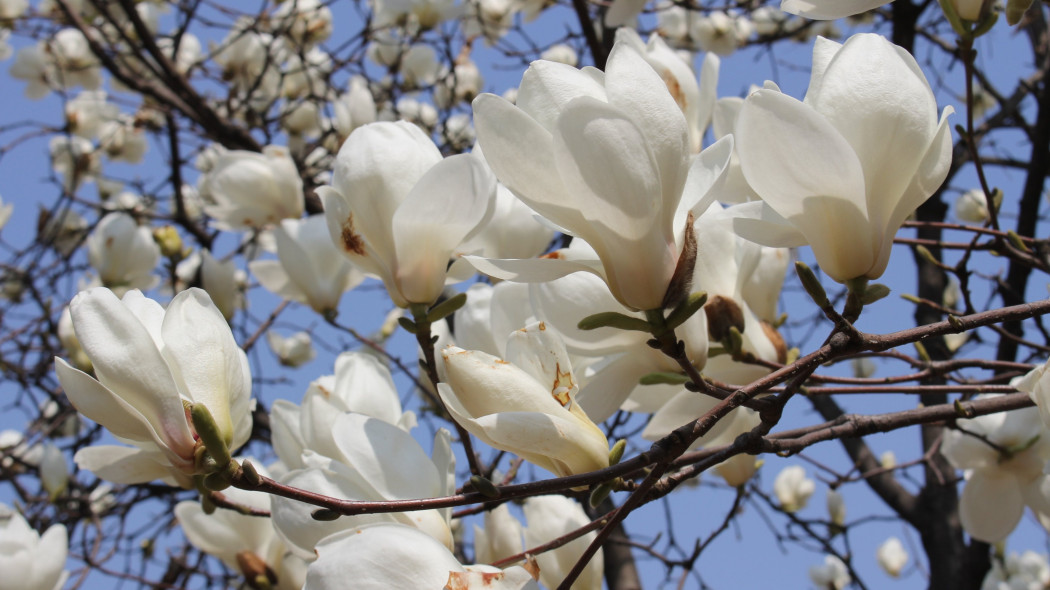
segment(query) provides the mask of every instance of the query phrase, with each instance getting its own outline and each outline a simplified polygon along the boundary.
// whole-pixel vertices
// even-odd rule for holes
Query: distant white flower
[[[106,214],[86,240],[89,262],[97,273],[102,285],[111,289],[119,296],[131,289],[149,290],[158,284],[160,278],[152,274],[160,259],[160,251],[148,227],[139,225],[132,216],[122,212]]]
[[[1050,565],[1046,555],[1029,550],[1022,554],[1010,553],[1004,560],[994,559],[990,570],[983,581],[981,590],[1042,590],[1050,586]]]
[[[774,482],[774,491],[783,510],[787,512],[796,512],[805,507],[815,490],[815,482],[806,477],[805,470],[801,465],[791,465],[781,470]]]
[[[878,564],[887,574],[893,577],[899,577],[901,572],[908,561],[909,557],[900,540],[896,537],[890,537],[878,547],[876,555]]]
[[[238,230],[263,227],[274,224],[285,218],[298,218],[303,214],[304,204],[302,180],[287,149],[279,146],[266,146],[261,153],[237,150],[223,152],[215,159],[213,167],[201,179],[199,186],[200,195],[205,201],[205,213],[216,219],[219,229]]]
[[[91,139],[97,137],[102,124],[107,121],[116,119],[120,112],[119,107],[107,100],[107,92],[100,90],[84,90],[73,99],[66,103],[65,108],[66,120],[70,127],[71,132],[79,136]]]
[[[62,177],[64,189],[70,192],[75,192],[83,182],[93,179],[101,174],[101,159],[100,154],[90,140],[76,136],[55,136],[50,141],[49,145],[52,169]]]
[[[272,16],[272,25],[275,31],[286,36],[299,46],[308,47],[325,40],[332,34],[332,24],[333,16],[328,6],[319,0],[291,0],[281,3]]]
[[[741,15],[731,14],[721,11],[713,11],[706,15],[699,16],[695,21],[692,35],[697,41],[701,49],[723,56],[730,55],[750,38],[755,30],[749,19]]]
[[[846,507],[844,499],[841,493],[836,490],[828,489],[826,496],[826,504],[829,517],[832,524],[839,526],[843,526],[846,521]]]
[[[887,450],[881,454],[879,460],[880,466],[884,469],[894,469],[897,465],[897,460],[895,454],[892,450]]]
[[[60,524],[52,525],[41,535],[29,526],[23,516],[5,504],[0,504],[0,550],[0,569],[7,576],[17,576],[17,588],[28,590],[58,590],[63,587],[69,574],[64,570],[68,549],[68,539],[66,527]]]
[[[286,338],[273,330],[268,330],[267,335],[267,342],[282,365],[290,367],[298,367],[309,362],[315,358],[316,352],[312,345],[309,333],[305,332],[298,332]]]
[[[325,314],[337,311],[340,299],[344,293],[360,284],[365,278],[364,273],[347,260],[333,244],[328,234],[326,221],[323,215],[316,215],[303,219],[285,219],[273,232],[277,245],[278,260],[257,260],[249,263],[250,270],[265,288],[282,297],[307,304],[318,313]]]
[[[973,189],[962,194],[956,199],[955,206],[955,217],[961,221],[982,224],[989,219],[989,211],[987,205],[987,201],[983,190],[979,189]]]
[[[579,59],[577,52],[570,45],[564,44],[556,44],[546,49],[541,55],[541,59],[565,64],[572,67],[576,67]]]
[[[842,590],[850,583],[851,579],[848,569],[840,559],[831,555],[826,555],[824,565],[820,566],[811,566],[809,569],[809,576],[815,587],[819,590]]]
[[[50,442],[45,442],[39,466],[39,475],[42,486],[47,491],[49,498],[53,501],[65,492],[69,479],[69,469],[65,456],[57,446]]]

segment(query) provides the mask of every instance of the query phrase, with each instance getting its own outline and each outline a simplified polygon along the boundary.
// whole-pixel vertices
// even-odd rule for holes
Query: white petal
[[[334,425],[334,439],[348,465],[352,467],[385,499],[411,499],[437,496],[444,488],[444,474],[439,474],[434,464],[411,435],[394,425],[360,414],[348,413],[338,418]]]
[[[889,0],[782,0],[781,7],[782,11],[812,19],[821,20],[831,20],[862,13],[886,4]]]
[[[171,466],[158,461],[164,459],[159,453],[148,453],[138,448],[103,445],[96,445],[82,449],[75,454],[74,460],[79,467],[93,472],[98,477],[114,483],[125,484],[145,483],[158,479],[168,481],[172,478]]]
[[[996,543],[1006,538],[1014,529],[1021,519],[1025,507],[1018,481],[1013,477],[994,467],[989,469],[975,471],[966,483],[960,499],[959,512],[963,528],[974,538],[990,543]]]

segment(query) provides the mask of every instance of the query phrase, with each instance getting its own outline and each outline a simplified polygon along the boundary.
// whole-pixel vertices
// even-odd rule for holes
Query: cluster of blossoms
[[[694,371],[728,389],[755,381],[789,360],[776,309],[792,248],[809,246],[824,275],[852,289],[885,273],[899,227],[943,184],[952,161],[951,106],[939,110],[930,86],[912,55],[876,34],[858,34],[841,43],[817,36],[809,87],[800,101],[769,82],[741,97],[716,97],[720,59],[753,38],[812,35],[815,30],[769,6],[746,17],[728,11],[696,15],[678,5],[656,6],[658,31],[645,41],[631,29],[619,29],[604,70],[576,67],[576,49],[557,45],[527,69],[517,90],[506,96],[483,93],[484,81],[470,56],[473,38],[498,43],[519,16],[535,18],[546,4],[529,0],[373,1],[374,34],[362,52],[388,73],[378,82],[352,75],[341,92],[332,89],[332,57],[320,46],[332,32],[332,10],[320,0],[289,0],[270,10],[264,23],[241,21],[207,50],[192,34],[162,35],[156,6],[140,2],[133,20],[118,7],[68,6],[104,39],[141,35],[130,21],[144,21],[160,52],[132,72],[148,84],[169,67],[186,78],[213,76],[229,81],[229,97],[196,96],[234,123],[275,116],[288,142],[238,150],[212,144],[196,152],[197,185],[176,186],[172,220],[241,236],[227,255],[186,248],[175,225],[150,229],[156,204],[105,175],[103,161],[137,163],[146,156],[146,135],[171,117],[146,104],[132,116],[107,94],[92,39],[73,26],[18,52],[10,71],[31,98],[81,87],[65,105],[66,131],[49,145],[52,167],[69,195],[94,181],[105,203],[93,225],[70,210],[42,220],[40,232],[62,257],[84,244],[90,270],[56,328],[69,357],[54,361],[67,401],[123,444],[84,447],[73,457],[77,466],[116,484],[164,483],[202,492],[203,502],[178,503],[174,514],[190,543],[243,575],[251,587],[326,589],[344,587],[350,575],[360,588],[556,588],[597,535],[592,532],[535,556],[525,553],[592,522],[573,495],[535,496],[522,502],[523,526],[505,502],[489,509],[473,533],[474,565],[464,563],[462,528],[449,507],[328,518],[310,503],[233,487],[222,498],[252,514],[215,508],[213,491],[246,477],[331,498],[376,503],[454,496],[458,488],[453,435],[445,428],[422,437],[413,411],[405,411],[386,363],[378,355],[346,351],[335,360],[334,374],[311,382],[299,405],[278,399],[268,416],[275,461],[264,467],[232,454],[249,443],[255,406],[248,359],[229,326],[244,310],[250,283],[335,322],[344,294],[371,279],[382,283],[404,328],[420,337],[429,400],[467,435],[561,478],[598,471],[616,462],[601,424],[620,411],[649,416],[640,437],[658,442],[719,403],[685,386]],[[965,476],[959,515],[970,536],[990,543],[1006,539],[1028,507],[1050,527],[1050,444],[1040,436],[1050,424],[1050,396],[1039,369],[1013,385],[1031,393],[1039,408],[962,420],[944,436],[943,453]],[[35,546],[65,546],[64,528],[36,537],[18,514],[0,505],[0,526],[19,542],[13,558],[41,588],[60,587],[66,576],[55,563],[29,560]],[[42,447],[34,457],[21,440],[4,444],[19,461],[38,468],[51,495],[61,495],[68,469],[57,447]],[[738,406],[690,446],[726,446],[762,424],[758,411]],[[800,466],[783,469],[772,486],[780,511],[803,511],[817,487]],[[459,22],[471,39],[447,66],[419,36],[447,22]],[[315,358],[308,332],[285,338],[273,330],[266,336],[279,363],[296,368]],[[874,8],[884,2],[843,2],[841,12],[814,0],[784,0],[785,11],[830,19]],[[830,555],[809,574],[819,588],[843,588],[851,582],[847,564]],[[714,467],[730,487],[744,487],[761,464],[741,453]],[[878,550],[878,564],[896,578],[909,558],[893,538]],[[990,215],[983,192],[959,201],[959,219],[982,224]],[[682,360],[661,351],[658,328],[697,301],[707,298],[671,328]],[[1006,561],[985,586],[1050,575]],[[615,0],[605,16],[607,26],[629,24],[646,3]],[[591,558],[574,588],[602,588],[601,552]],[[827,490],[828,520],[834,528],[846,525],[846,505],[838,490]],[[456,307],[440,313],[450,286],[479,277]],[[698,77],[676,49],[709,51]],[[22,2],[0,0],[0,21],[24,17]],[[955,2],[957,17],[977,22],[984,7]],[[438,126],[438,112],[469,106],[474,118],[460,112]],[[142,294],[161,287],[167,306]],[[459,152],[446,156],[433,137]],[[0,203],[0,227],[12,213]],[[433,439],[429,455],[417,439]],[[616,320],[588,326],[597,315]]]

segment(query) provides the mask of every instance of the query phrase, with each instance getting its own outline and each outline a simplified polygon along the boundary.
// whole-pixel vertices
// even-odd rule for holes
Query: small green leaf
[[[418,333],[418,329],[415,323],[410,319],[402,316],[398,318],[398,324],[409,333],[414,335]]]
[[[813,301],[822,309],[832,306],[822,285],[808,265],[800,261],[796,261],[795,266],[796,273],[805,289]]]
[[[885,285],[878,283],[874,283],[867,286],[861,299],[864,306],[870,305],[884,298],[890,294],[890,288]]]
[[[441,302],[429,311],[426,316],[427,322],[434,323],[447,317],[464,306],[467,300],[467,293],[462,292]]]
[[[646,321],[637,317],[633,317],[617,312],[602,312],[585,317],[579,321],[577,327],[582,330],[591,330],[606,327],[610,327],[625,330],[631,330],[640,331],[648,333],[651,329],[650,324]]]
[[[639,380],[639,385],[658,385],[662,384],[679,385],[689,382],[689,378],[682,374],[669,372],[652,372],[642,376]]]
[[[685,322],[704,306],[707,300],[707,293],[700,291],[690,294],[682,303],[675,307],[667,317],[666,322],[666,330],[673,330]]]

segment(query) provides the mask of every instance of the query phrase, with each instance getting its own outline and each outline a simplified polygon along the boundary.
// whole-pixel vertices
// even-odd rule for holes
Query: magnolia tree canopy
[[[1040,589],[1050,587],[1046,532],[1050,529],[1050,335],[1044,325],[1050,259],[1044,185],[1050,165],[1050,48],[1046,5],[1028,0],[647,2],[643,0],[292,0],[239,3],[146,0],[0,0],[0,56],[7,70],[0,145],[0,588],[529,589],[812,587],[818,588]]]

